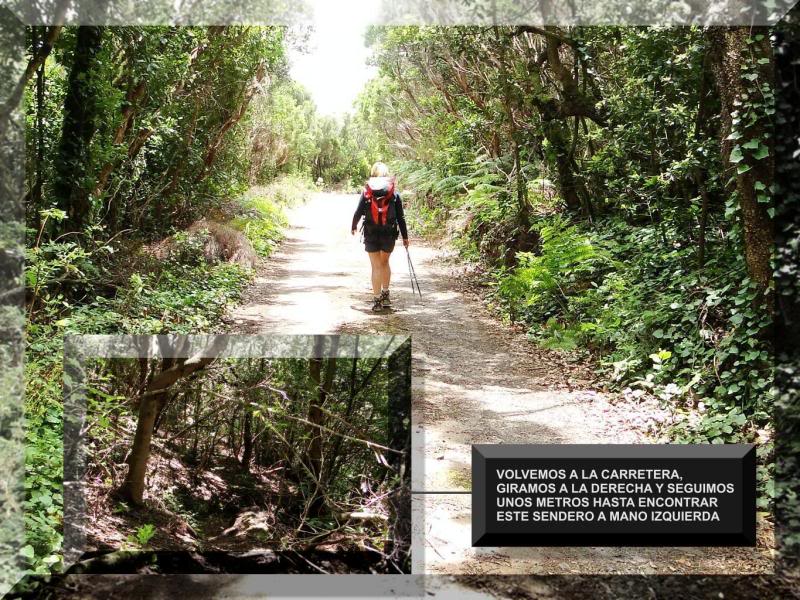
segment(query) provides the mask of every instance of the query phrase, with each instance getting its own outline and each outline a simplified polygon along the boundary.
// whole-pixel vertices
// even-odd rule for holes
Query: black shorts
[[[365,249],[368,253],[382,251],[382,252],[391,253],[395,247],[396,239],[395,235],[388,235],[385,234],[381,235],[371,235],[364,238]]]

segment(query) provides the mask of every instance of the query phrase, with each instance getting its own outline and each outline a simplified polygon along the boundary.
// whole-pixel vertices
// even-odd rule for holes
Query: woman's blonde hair
[[[371,168],[370,175],[372,177],[387,177],[389,174],[389,168],[385,163],[381,162],[375,162]]]

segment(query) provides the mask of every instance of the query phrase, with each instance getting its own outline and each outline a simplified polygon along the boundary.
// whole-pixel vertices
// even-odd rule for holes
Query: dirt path
[[[233,331],[244,333],[315,333],[412,334],[414,409],[414,490],[427,493],[415,495],[415,572],[472,574],[659,573],[770,573],[773,568],[769,549],[645,548],[470,548],[470,495],[451,493],[469,491],[471,443],[626,443],[644,440],[627,425],[621,409],[610,405],[605,395],[594,388],[588,370],[565,355],[538,350],[518,334],[494,320],[481,303],[460,291],[439,251],[412,239],[412,254],[424,296],[421,302],[412,297],[402,247],[392,255],[394,313],[376,316],[369,311],[368,261],[359,242],[349,235],[349,221],[357,200],[353,195],[317,194],[306,204],[293,210],[287,239],[254,284],[245,303],[230,314]]]

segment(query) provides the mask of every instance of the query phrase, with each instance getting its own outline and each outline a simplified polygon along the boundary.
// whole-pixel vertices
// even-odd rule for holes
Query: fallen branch
[[[343,438],[363,444],[372,449],[378,449],[402,455],[406,455],[404,451],[397,450],[377,443],[347,435],[329,428],[322,425],[313,423],[301,417],[297,417],[283,413],[281,416],[294,420]],[[274,408],[267,407],[266,411],[270,413],[276,412]]]
[[[330,574],[329,572],[323,569],[312,562],[306,558],[300,553],[296,551],[293,550],[294,553],[310,566],[319,572],[325,574]]]

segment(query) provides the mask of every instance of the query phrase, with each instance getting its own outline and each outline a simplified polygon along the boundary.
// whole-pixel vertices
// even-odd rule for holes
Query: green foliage
[[[86,129],[91,135],[75,168],[86,175],[78,184],[88,199],[87,210],[76,215],[78,222],[104,228],[107,237],[131,228],[159,237],[171,227],[187,224],[219,206],[221,200],[246,188],[249,167],[246,132],[234,125],[245,117],[253,94],[262,89],[260,81],[278,84],[285,79],[284,31],[281,27],[108,27],[101,30],[101,49],[90,64],[90,72],[77,75],[94,103]],[[48,62],[43,104],[38,102],[34,81],[28,88],[28,157],[29,188],[37,190],[28,206],[31,221],[36,222],[40,210],[56,207],[70,214],[79,207],[64,205],[65,199],[54,197],[61,159],[59,142],[76,38],[76,28],[65,28]],[[49,223],[46,234],[68,231],[69,223]]]
[[[315,106],[307,91],[297,83],[289,81],[276,85],[271,94],[258,97],[254,103],[250,119],[250,180],[254,183],[263,184],[281,175],[295,175],[327,184],[343,184],[348,188],[352,181],[360,181],[367,177],[370,165],[379,157],[370,154],[373,150],[361,126],[348,115],[341,119],[317,114]]]
[[[800,88],[793,84],[797,76],[797,65],[795,59],[800,48],[800,13],[796,8],[775,28],[776,82],[776,110],[774,140],[776,183],[775,197],[776,219],[776,265],[775,272],[776,296],[779,300],[776,321],[786,327],[776,338],[776,401],[774,413],[776,424],[775,454],[776,460],[775,510],[777,519],[785,525],[780,535],[781,558],[789,565],[797,565],[797,558],[800,554],[800,393],[800,356],[796,342],[798,332],[796,314],[800,281],[798,273],[800,246],[800,221],[797,217],[797,208],[800,201],[800,164],[797,160],[799,142],[796,135],[799,117],[796,107],[800,101]]]
[[[31,567],[34,572],[46,573],[52,568],[57,568],[61,562],[62,532],[61,534],[63,492],[62,409],[62,363],[60,359],[61,341],[58,336],[53,335],[53,327],[45,331],[40,327],[29,327],[26,369],[26,463],[25,486],[26,491],[25,514],[26,536],[30,553]]]
[[[249,207],[259,216],[255,218],[245,217],[238,217],[231,222],[232,226],[242,231],[246,236],[259,256],[268,257],[282,237],[282,228],[285,224],[285,218],[282,212],[267,200],[262,198],[254,198],[249,203]]]
[[[751,184],[756,198],[773,216],[771,182],[742,180],[772,158],[770,125],[776,98],[765,75],[773,58],[764,54],[763,32],[746,38],[739,72],[728,74],[735,96],[729,108],[716,85],[725,68],[711,50],[715,35],[700,28],[550,28],[569,41],[551,55],[552,36],[510,28],[401,27],[373,30],[371,38],[380,75],[361,95],[359,117],[384,135],[381,142],[414,192],[409,214],[424,221],[421,231],[449,231],[463,257],[483,264],[496,306],[510,319],[527,324],[531,338],[545,347],[591,353],[611,387],[635,398],[646,393],[658,398],[675,413],[674,425],[662,435],[674,442],[759,442],[760,505],[766,508],[772,496],[772,348],[767,336],[771,319],[764,300],[765,290],[749,279],[754,272],[744,257],[745,236],[738,187]]]
[[[586,291],[586,287],[608,263],[610,256],[575,226],[569,225],[560,217],[538,227],[541,249],[539,255],[528,252],[517,254],[518,266],[510,272],[500,271],[497,293],[509,310],[513,319],[542,320],[549,321],[553,316],[572,321],[580,321],[577,298]]]
[[[146,549],[148,544],[156,533],[156,529],[154,525],[149,523],[139,527],[134,534],[130,535],[126,538],[127,545],[133,549],[140,550]]]
[[[771,374],[769,346],[757,338],[769,318],[753,305],[757,293],[746,277],[741,259],[720,257],[719,266],[727,265],[725,284],[716,283],[686,267],[692,251],[682,248],[665,249],[655,253],[649,247],[658,238],[655,230],[646,228],[625,234],[621,224],[605,222],[596,230],[567,226],[557,217],[551,225],[540,227],[541,247],[537,255],[522,254],[516,269],[498,272],[497,299],[513,319],[530,322],[532,337],[545,343],[555,338],[571,338],[569,345],[589,348],[598,354],[611,380],[620,389],[627,386],[648,391],[681,408],[702,404],[705,410],[692,437],[687,432],[688,423],[681,426],[680,440],[723,442],[752,438],[755,428],[769,425]],[[717,414],[733,418],[732,427],[717,427]]]
[[[140,276],[135,274],[131,277],[130,287],[109,307],[100,301],[74,313],[74,324],[82,329],[96,331],[101,330],[102,318],[110,326],[117,317],[121,318],[122,328],[131,333],[197,332],[207,330],[219,321],[228,307],[238,299],[245,285],[250,279],[250,274],[237,265],[227,263],[212,265],[201,262],[195,265],[178,263],[170,260],[163,271],[155,275]],[[102,316],[95,313],[94,307],[102,311]]]
[[[288,223],[283,208],[297,205],[306,200],[308,195],[316,191],[306,177],[292,176],[282,176],[264,188],[254,188],[239,201],[241,208],[237,211],[241,215],[231,220],[231,225],[244,233],[258,255],[267,258],[283,236],[283,230]]]
[[[63,474],[62,454],[56,450],[61,448],[61,411],[54,401],[47,406],[28,413],[26,431],[26,470],[25,485],[27,496],[25,504],[26,548],[30,548],[28,558],[31,562],[31,569],[36,573],[46,573],[59,567],[62,561],[61,548],[63,538],[61,533],[63,494],[62,489]],[[48,378],[43,383],[52,388],[56,398],[60,397],[60,381],[48,373],[40,375]],[[30,369],[28,373],[35,374],[36,369]]]

